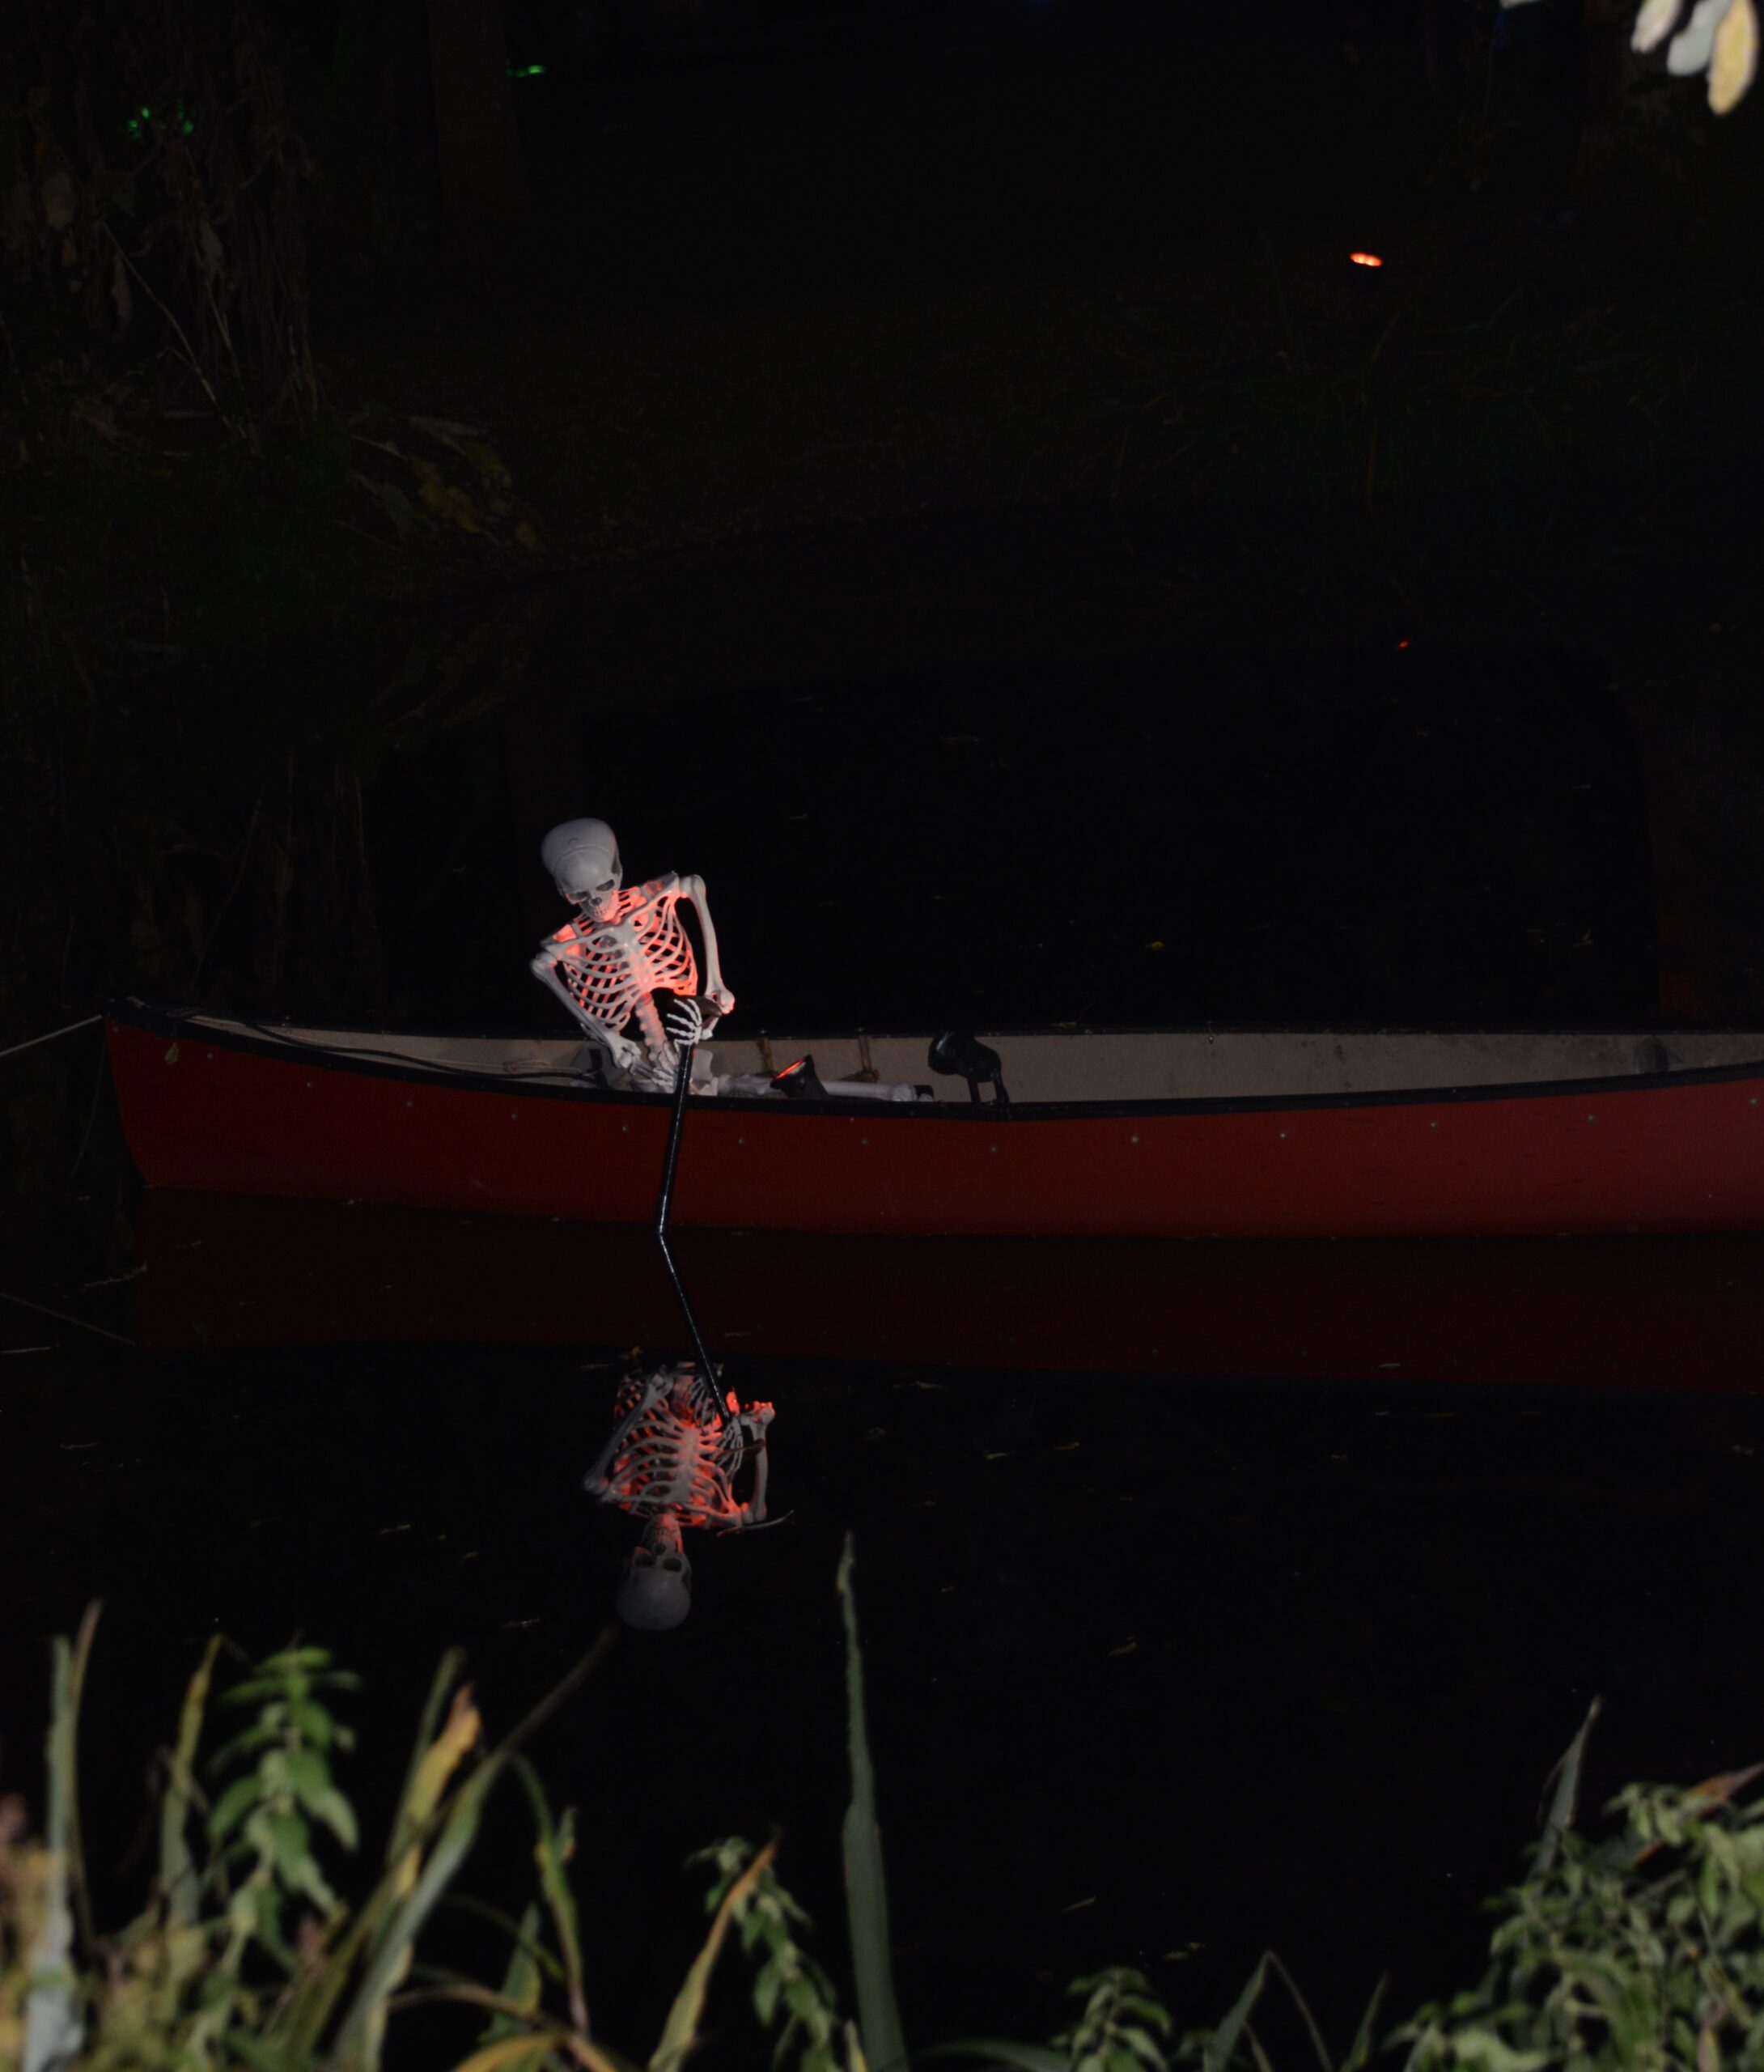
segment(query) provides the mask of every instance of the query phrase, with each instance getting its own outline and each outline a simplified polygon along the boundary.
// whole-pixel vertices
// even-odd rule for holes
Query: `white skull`
[[[616,836],[608,825],[600,819],[584,818],[563,822],[549,831],[541,844],[541,860],[562,897],[583,908],[594,919],[602,919],[622,883],[622,867]]]
[[[678,1522],[665,1512],[650,1521],[641,1543],[633,1551],[615,1595],[615,1610],[625,1624],[638,1630],[664,1631],[679,1626],[688,1616],[691,1605],[691,1566],[683,1552]]]

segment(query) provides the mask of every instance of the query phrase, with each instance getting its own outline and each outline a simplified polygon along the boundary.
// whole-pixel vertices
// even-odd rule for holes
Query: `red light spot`
[[[1407,649],[1411,644],[1410,639],[1406,638],[1397,640],[1397,646],[1399,650]]]
[[[1384,262],[1381,257],[1373,253],[1355,251],[1349,255],[1351,263],[1362,267],[1377,268],[1381,267]]]

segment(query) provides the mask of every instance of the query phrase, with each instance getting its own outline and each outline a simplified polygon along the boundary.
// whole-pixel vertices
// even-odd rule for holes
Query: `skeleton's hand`
[[[706,1008],[712,1004],[697,997],[676,996],[664,1010],[662,1018],[669,1037],[682,1047],[697,1045],[716,1017],[714,1005],[708,1014]]]

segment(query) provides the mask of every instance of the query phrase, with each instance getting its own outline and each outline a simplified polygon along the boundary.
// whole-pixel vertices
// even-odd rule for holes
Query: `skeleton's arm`
[[[579,1025],[590,1038],[604,1046],[617,1068],[629,1071],[644,1055],[640,1047],[608,1025],[585,1013],[555,971],[559,954],[549,939],[531,960],[530,968],[535,976],[559,998]]]
[[[735,997],[724,986],[721,973],[717,939],[707,901],[704,881],[696,873],[682,876],[679,881],[679,896],[690,902],[697,913],[704,942],[706,957],[703,996],[715,1006],[718,1016],[727,1016],[735,1008]]]
[[[765,1494],[769,1469],[765,1433],[775,1413],[770,1403],[756,1403],[736,1415],[733,1421],[745,1450],[751,1454],[754,1475],[749,1500],[730,1513],[722,1530],[731,1532],[761,1523],[766,1517]]]

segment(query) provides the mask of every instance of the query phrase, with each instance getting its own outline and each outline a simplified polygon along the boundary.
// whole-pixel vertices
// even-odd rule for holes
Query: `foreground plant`
[[[95,1607],[75,1641],[54,1643],[45,1835],[29,1840],[20,1800],[0,1799],[0,2067],[24,2072],[374,2072],[392,2014],[419,2003],[451,2002],[474,2016],[458,2072],[532,2072],[574,2066],[594,2072],[676,2072],[695,2051],[710,1979],[732,1929],[759,1964],[753,1993],[761,2022],[809,2072],[881,2072],[899,2062],[881,1904],[880,1846],[867,1783],[855,1798],[855,1885],[874,1896],[853,1908],[869,2007],[885,2053],[867,2057],[829,1982],[793,1935],[807,1918],[774,1876],[775,1840],[761,1849],[733,1838],[693,1859],[715,1866],[710,1926],[645,2061],[606,2047],[592,2034],[577,1907],[568,1881],[575,1817],[556,1817],[521,1744],[596,1668],[614,1638],[613,1628],[495,1748],[486,1748],[482,1722],[456,1654],[444,1658],[429,1695],[377,1877],[358,1902],[341,1896],[341,1864],[358,1851],[358,1821],[334,1768],[354,1742],[332,1704],[358,1684],[320,1648],[294,1646],[261,1662],[215,1700],[211,1692],[222,1643],[213,1640],[186,1692],[159,1807],[158,1862],[147,1905],[116,1935],[97,1934],[91,1918],[79,1836],[76,1751],[80,1695],[97,1623]],[[537,1890],[519,1920],[474,1907],[508,1931],[511,1952],[497,1986],[429,1970],[415,1985],[420,1938],[471,1855],[492,1790],[506,1774],[521,1785],[534,1822]],[[198,1750],[211,1713],[248,1709],[249,1722],[200,1764]],[[853,1717],[854,1759],[865,1749],[862,1717]],[[857,1645],[846,1568],[850,1645]]]
[[[220,1696],[215,1709],[252,1709],[250,1723],[197,1765],[220,1643],[212,1642],[186,1693],[160,1807],[158,1870],[146,1909],[117,1936],[95,1934],[82,1866],[74,1755],[79,1696],[96,1621],[92,1611],[75,1641],[55,1643],[45,1836],[27,1840],[21,1802],[0,1799],[0,2066],[6,2072],[375,2072],[392,2015],[421,2003],[452,2002],[473,2018],[455,2072],[638,2072],[638,2063],[592,2035],[578,1915],[569,1880],[575,1818],[554,1815],[521,1743],[598,1666],[611,1631],[502,1743],[490,1749],[457,1655],[445,1658],[431,1688],[377,1878],[358,1903],[339,1896],[340,1863],[358,1849],[356,1816],[334,1773],[353,1740],[330,1702],[356,1685],[320,1649],[295,1646],[267,1659]],[[1618,1831],[1594,1844],[1573,1831],[1585,1751],[1597,1701],[1556,1771],[1554,1796],[1526,1881],[1502,1896],[1485,1979],[1377,2040],[1382,1983],[1338,2059],[1278,1956],[1266,1951],[1223,2022],[1178,2034],[1172,2012],[1139,1972],[1117,1966],[1073,1984],[1083,2012],[1049,2044],[973,2039],[918,2053],[1026,2072],[1274,2072],[1268,2038],[1255,2025],[1276,1990],[1296,2016],[1320,2072],[1360,2072],[1376,2057],[1403,2055],[1404,2072],[1707,2072],[1764,2066],[1764,1799],[1745,1797],[1764,1764],[1685,1788],[1632,1785],[1610,1803]],[[679,2072],[698,2050],[710,1979],[731,1933],[752,1966],[751,2003],[779,2066],[812,2072],[903,2072],[909,2059],[892,1976],[887,1902],[848,1540],[838,1578],[845,1619],[852,1792],[843,1837],[855,2018],[842,2016],[834,1985],[798,1938],[811,1924],[776,1876],[776,1848],[729,1838],[690,1860],[712,1867],[709,1931],[668,2013],[646,2072]],[[419,1938],[471,1854],[492,1789],[506,1773],[519,1781],[533,1818],[537,1887],[519,1920],[474,1905],[508,1933],[511,1955],[497,1987],[417,1966]]]
[[[1764,1800],[1741,1797],[1764,1773],[1764,1764],[1716,1776],[1690,1788],[1630,1785],[1609,1803],[1618,1832],[1591,1844],[1571,1829],[1579,1771],[1597,1703],[1564,1760],[1556,1802],[1527,1880],[1495,1903],[1503,1917],[1492,1938],[1490,1969],[1478,1987],[1423,2010],[1393,2040],[1409,2044],[1414,2072],[1541,2072],[1558,2066],[1581,2072],[1703,2072],[1764,2065]]]
[[[536,1827],[535,1857],[558,1950],[542,1963],[562,1983],[567,2014],[553,2017],[534,1994],[507,2010],[539,2063],[556,2036],[592,2072],[613,2072],[589,2041],[575,1911],[563,1875],[570,1824],[555,1821],[519,1746],[603,1658],[609,1633],[502,1743],[488,1751],[470,1686],[459,1684],[459,1657],[444,1659],[430,1692],[378,1877],[353,1906],[335,1890],[333,1860],[357,1850],[357,1819],[333,1773],[333,1759],[353,1744],[329,1701],[356,1684],[319,1648],[295,1647],[269,1658],[221,1696],[219,1707],[252,1708],[251,1722],[197,1769],[219,1643],[212,1642],[187,1691],[161,1802],[157,1870],[146,1906],[117,1934],[99,1937],[91,1923],[79,1841],[74,1756],[79,1696],[96,1622],[91,1613],[75,1643],[55,1643],[46,1834],[29,1842],[16,1799],[0,1815],[0,2064],[40,2072],[77,2064],[106,2072],[244,2066],[261,2072],[325,2063],[368,2069],[378,2064],[387,2022],[424,1926],[473,1849],[491,1788],[508,1772],[526,1785]],[[500,1996],[467,1988],[454,1996],[494,2007]]]

